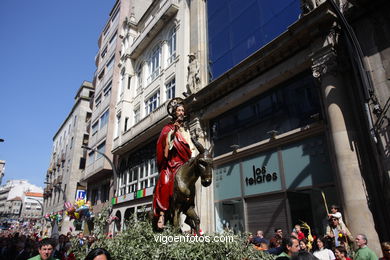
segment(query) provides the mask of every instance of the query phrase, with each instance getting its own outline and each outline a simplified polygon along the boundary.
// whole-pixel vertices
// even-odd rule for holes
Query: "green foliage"
[[[254,249],[251,245],[247,246],[245,236],[234,235],[231,231],[221,234],[205,234],[203,238],[197,237],[187,234],[181,234],[168,227],[162,232],[158,233],[153,230],[151,222],[147,220],[134,220],[132,217],[127,223],[123,231],[117,234],[111,239],[107,239],[101,233],[95,234],[100,238],[93,244],[92,248],[102,247],[106,249],[110,252],[113,259],[119,260],[144,259],[142,260],[157,259],[200,259],[255,259],[274,260],[273,256]],[[107,212],[95,218],[95,233],[103,230],[107,220],[104,216],[108,217]],[[73,241],[73,249],[77,259],[84,259],[87,252],[86,247],[81,247],[77,245],[77,241]],[[231,237],[232,242],[212,242],[216,236],[219,238],[222,236],[227,237]],[[181,241],[173,242],[169,243],[166,239],[168,238],[173,240],[176,236],[178,240],[181,235]],[[194,242],[195,239],[201,240],[205,240],[207,235],[211,242]]]

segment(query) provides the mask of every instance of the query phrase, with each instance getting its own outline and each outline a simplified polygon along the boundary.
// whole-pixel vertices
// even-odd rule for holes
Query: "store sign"
[[[84,190],[77,190],[76,193],[76,200],[81,199],[86,200],[86,191]]]
[[[280,174],[278,152],[276,151],[269,151],[271,152],[262,153],[255,156],[246,158],[242,160],[242,176],[241,180],[243,189],[244,196],[255,195],[270,192],[280,191],[282,189],[281,182],[281,178]]]
[[[251,185],[256,185],[264,183],[272,182],[277,180],[278,178],[277,173],[275,172],[267,172],[266,166],[262,166],[261,168],[256,168],[256,166],[254,165],[252,166],[253,170],[253,177],[246,177],[245,180],[246,186]]]

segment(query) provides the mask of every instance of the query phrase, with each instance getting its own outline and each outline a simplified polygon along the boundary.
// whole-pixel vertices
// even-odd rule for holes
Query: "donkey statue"
[[[195,184],[200,176],[202,186],[207,187],[212,183],[212,177],[213,161],[211,151],[212,147],[208,150],[203,147],[198,141],[193,138],[191,138],[196,148],[198,149],[199,153],[196,157],[191,159],[180,167],[175,176],[173,196],[172,197],[168,216],[168,220],[173,223],[173,226],[178,229],[180,225],[180,213],[184,213],[186,216],[185,223],[189,225],[194,230],[199,237],[200,233],[200,220],[195,210],[195,205],[194,200],[196,191],[195,190]]]

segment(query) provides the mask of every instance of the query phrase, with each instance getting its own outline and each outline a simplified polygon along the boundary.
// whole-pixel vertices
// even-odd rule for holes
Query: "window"
[[[166,84],[166,98],[167,100],[171,99],[175,97],[175,78],[174,78]]]
[[[127,175],[127,171],[126,171],[121,174],[120,173],[119,180],[119,196],[124,195],[126,192]]]
[[[128,128],[128,125],[129,117],[125,117],[124,127],[124,131],[126,132]]]
[[[120,134],[120,127],[121,113],[118,113],[116,117],[116,127],[115,125],[116,129],[114,138],[118,137]]]
[[[208,0],[207,2],[208,30],[208,39],[210,67],[212,78],[216,78],[271,41],[276,37],[287,29],[287,27],[297,20],[301,12],[300,7],[300,1],[296,0],[273,1],[265,0],[229,1]]]
[[[117,34],[115,31],[115,33],[111,38],[110,37],[109,44],[112,49],[115,45],[117,38]]]
[[[101,143],[101,144],[97,146],[97,149],[99,152],[104,154],[105,152],[105,142]],[[101,158],[102,156],[101,154],[97,153],[96,158],[97,159]]]
[[[127,188],[127,192],[130,193],[137,191],[138,172],[138,167],[132,167],[128,172],[129,177],[128,178]]]
[[[142,88],[143,79],[142,74],[142,65],[139,65],[139,66],[136,73],[137,77],[137,84],[136,93],[137,95],[141,92]]]
[[[111,92],[112,82],[111,82],[104,88],[103,93],[104,99],[108,98],[109,97]]]
[[[109,110],[108,110],[101,116],[100,121],[100,129],[101,129],[107,124],[109,115]]]
[[[147,115],[154,111],[159,105],[159,91],[158,91],[150,97],[145,103],[145,115]]]
[[[96,134],[98,130],[98,127],[99,121],[98,121],[92,125],[92,135]]]
[[[156,46],[155,46],[152,52],[149,62],[149,70],[148,83],[152,82],[160,73],[160,63],[161,49],[159,44]]]
[[[120,98],[123,94],[126,81],[126,74],[125,76],[124,71],[122,71],[121,76],[119,87],[118,95],[117,98],[117,102],[121,101],[120,100]]]
[[[137,166],[139,174],[138,183],[138,188],[139,190],[154,186],[156,183],[156,181],[158,173],[157,166],[155,162],[155,161],[154,157],[153,159],[146,160],[139,165]]]
[[[97,108],[101,103],[101,97],[102,97],[100,93],[96,98],[95,101],[95,108]]]
[[[98,200],[98,196],[99,198],[98,193],[99,195],[98,189],[94,189],[93,188],[92,193],[91,195],[92,199],[91,201],[92,205],[96,205],[96,204]]]
[[[168,58],[167,63],[168,65],[172,63],[175,60],[176,56],[176,27],[175,27],[170,30],[168,38]]]
[[[109,61],[106,66],[107,67],[107,71],[110,71],[112,69],[114,62],[115,58],[114,54],[111,59]]]
[[[74,137],[71,137],[70,145],[70,149],[72,149]]]
[[[106,46],[101,53],[100,57],[101,55],[101,58],[104,58],[107,53],[107,46]]]
[[[134,124],[137,124],[140,120],[140,107],[138,106],[134,111]]]
[[[103,203],[107,201],[108,201],[109,197],[109,195],[110,185],[108,184],[104,184],[101,189],[101,202]]]
[[[115,11],[115,13],[113,13],[111,21],[114,22],[115,20],[118,16],[120,8],[117,8]]]

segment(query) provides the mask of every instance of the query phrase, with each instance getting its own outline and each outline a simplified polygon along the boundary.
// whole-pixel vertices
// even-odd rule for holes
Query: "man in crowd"
[[[360,235],[357,235],[356,240],[355,240],[358,247],[358,251],[357,249],[354,259],[355,260],[377,260],[378,258],[374,252],[367,246],[368,242],[366,235],[362,234],[358,234]]]
[[[46,239],[41,240],[38,245],[38,249],[39,255],[36,256],[29,259],[30,260],[59,260],[57,259],[52,257],[52,256],[54,249],[54,242],[50,239],[48,238],[44,238]]]
[[[268,247],[273,248],[277,247],[277,241],[283,237],[283,233],[281,228],[276,228],[275,231],[275,235],[270,240],[270,246]]]
[[[256,235],[253,239],[253,244],[259,244],[264,243],[268,245],[269,243],[269,241],[268,240],[264,238],[264,234],[262,230],[258,230],[256,233]]]
[[[288,258],[289,259],[294,255],[298,253],[300,249],[299,244],[299,242],[297,238],[292,236],[289,236],[282,239],[282,246],[283,252],[275,259],[280,260]]]

